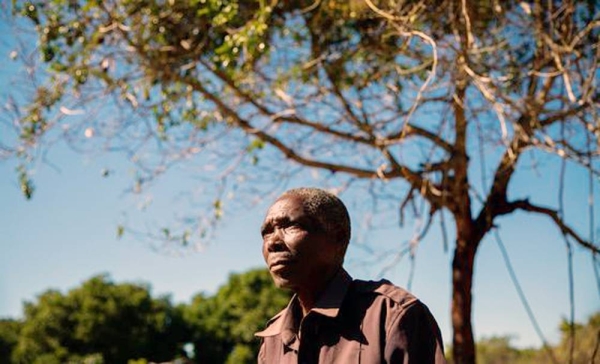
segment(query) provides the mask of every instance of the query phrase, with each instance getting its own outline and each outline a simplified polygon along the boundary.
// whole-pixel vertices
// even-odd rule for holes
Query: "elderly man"
[[[344,205],[336,196],[317,188],[300,188],[287,191],[269,208],[261,230],[263,241],[262,251],[275,284],[279,287],[292,290],[295,294],[286,308],[269,321],[266,329],[256,334],[262,341],[258,362],[271,364],[304,363],[445,363],[442,340],[437,324],[426,306],[409,293],[385,280],[377,281],[353,280],[342,267],[345,254],[350,238],[350,218]]]

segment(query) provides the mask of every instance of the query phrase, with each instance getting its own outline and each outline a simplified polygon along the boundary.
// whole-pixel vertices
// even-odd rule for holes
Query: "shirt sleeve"
[[[412,364],[421,363],[446,364],[443,349],[443,343],[440,331],[436,322],[429,310],[423,303],[417,301],[394,319],[386,335],[385,352],[384,350],[385,362],[391,364]]]

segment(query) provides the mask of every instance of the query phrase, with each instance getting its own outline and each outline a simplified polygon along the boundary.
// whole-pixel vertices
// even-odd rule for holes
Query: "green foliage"
[[[291,294],[275,289],[267,269],[257,269],[244,273],[231,275],[229,281],[213,296],[196,295],[190,305],[184,304],[173,306],[167,298],[151,298],[149,287],[137,284],[115,284],[105,276],[96,276],[65,294],[51,290],[40,295],[35,302],[25,303],[25,316],[23,321],[0,320],[0,363],[39,364],[97,364],[112,363],[142,364],[150,362],[160,362],[186,357],[183,350],[186,345],[193,344],[195,353],[194,362],[206,364],[242,364],[255,362],[259,343],[252,334],[262,328],[266,322],[287,304]]]
[[[152,299],[148,287],[132,284],[114,284],[105,276],[97,276],[85,282],[81,287],[71,290],[65,295],[55,291],[48,291],[39,296],[37,302],[25,304],[25,318],[18,342],[13,353],[14,362],[22,363],[75,362],[80,363],[97,362],[101,359],[108,363],[126,363],[129,359],[143,357],[158,361],[171,360],[177,353],[186,331],[180,314],[166,298]]]
[[[148,364],[148,361],[145,359],[131,359],[133,360],[129,360],[127,364]]]
[[[182,67],[202,59],[229,74],[239,74],[269,48],[266,38],[267,23],[273,10],[262,1],[206,0],[164,2],[160,0],[89,1],[81,3],[72,1],[53,0],[49,1],[13,1],[13,11],[28,18],[34,23],[40,42],[41,60],[49,66],[51,88],[40,87],[38,96],[31,105],[27,116],[23,120],[22,138],[33,141],[46,131],[46,111],[64,98],[69,91],[80,92],[86,84],[98,82],[103,87],[115,92],[136,108],[142,101],[157,98],[148,105],[157,121],[157,131],[163,133],[171,127],[179,125],[179,119],[205,127],[213,121],[203,120],[197,111],[198,105],[188,88],[176,79]],[[180,114],[176,110],[176,104],[185,99],[185,108]],[[141,70],[142,75],[127,73],[130,67]],[[128,48],[130,53],[123,54],[115,51],[120,48]],[[187,69],[183,74],[193,73],[194,69]]]
[[[19,180],[19,184],[22,192],[26,199],[30,199],[33,195],[35,188],[31,179],[30,178],[28,173],[23,165],[20,165],[17,169]]]
[[[574,334],[575,344],[573,350],[573,359],[572,363],[577,364],[585,364],[600,361],[600,311],[589,317],[587,323],[575,323],[574,328]],[[571,331],[570,326],[567,320],[563,319],[560,326],[561,334],[561,341],[556,349],[557,357],[560,362],[569,362],[571,347]]]
[[[82,355],[84,356],[75,355],[71,355],[66,363],[67,364],[105,364],[105,362],[103,358],[103,355],[99,353],[95,353],[97,354]],[[143,363],[141,364],[145,364],[147,363]]]
[[[11,359],[11,354],[18,341],[18,340],[22,326],[22,323],[19,321],[8,319],[0,319],[0,363],[9,363]]]
[[[241,93],[222,86],[226,84],[237,87],[244,95],[240,101],[251,98],[265,102],[274,96],[273,89],[285,89],[287,84],[301,80],[309,86],[317,85],[322,78],[318,67],[307,67],[304,62],[320,58],[331,81],[341,89],[353,87],[364,88],[372,82],[391,78],[394,84],[400,85],[396,67],[409,69],[420,61],[404,47],[399,47],[399,37],[394,29],[383,26],[384,20],[356,2],[329,1],[314,12],[302,13],[308,4],[301,2],[278,2],[273,6],[268,1],[206,0],[182,1],[151,0],[93,1],[80,2],[56,0],[23,2],[14,0],[13,13],[24,16],[33,22],[39,40],[41,57],[49,72],[48,86],[40,86],[22,121],[21,138],[33,145],[48,131],[48,120],[53,108],[70,97],[102,88],[126,101],[134,109],[145,107],[154,117],[156,135],[163,140],[167,140],[169,130],[186,123],[205,131],[222,121],[231,124],[231,116],[214,108],[215,98],[239,97]],[[278,46],[275,39],[288,39],[299,48],[310,48],[309,55],[304,52],[290,53],[289,61],[276,65],[271,57],[271,49]],[[258,85],[265,67],[277,71],[270,76],[272,85]],[[265,140],[253,139],[247,152],[262,148]],[[418,51],[419,59],[431,56]]]
[[[478,362],[484,364],[492,364],[513,363],[517,364],[538,363],[547,358],[541,357],[542,353],[536,350],[528,349],[518,349],[511,346],[511,336],[503,336],[499,337],[492,337],[481,340],[476,345]]]
[[[119,226],[118,224],[117,229],[116,235],[119,240],[123,235],[125,230],[124,226],[120,225]]]
[[[240,344],[235,345],[233,350],[227,358],[226,364],[250,364],[256,362],[257,355],[256,348],[253,348],[247,345]]]
[[[556,345],[550,346],[551,354],[545,348],[516,348],[511,343],[513,336],[494,336],[478,340],[476,347],[478,364],[502,364],[506,363],[517,364],[527,364],[548,363],[552,362],[549,355],[553,355],[558,363],[570,363],[570,325],[568,321],[563,319],[559,326],[561,333],[561,341]],[[575,343],[572,364],[588,364],[597,362],[600,358],[600,311],[589,317],[587,323],[575,323]],[[452,348],[447,348],[446,355],[452,364]]]
[[[219,289],[215,296],[208,298],[202,295],[197,295],[185,312],[185,317],[193,329],[193,341],[195,348],[195,358],[198,363],[255,363],[257,354],[259,342],[254,338],[254,333],[262,328],[268,319],[272,317],[286,305],[290,297],[289,293],[276,289],[267,270],[257,269],[240,274],[234,274],[230,276],[228,283]]]

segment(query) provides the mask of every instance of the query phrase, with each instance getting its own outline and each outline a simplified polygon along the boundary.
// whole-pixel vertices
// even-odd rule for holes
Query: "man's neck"
[[[302,317],[306,316],[315,305],[316,301],[317,300],[313,298],[315,297],[309,297],[298,295],[299,301],[299,302],[302,314]]]
[[[318,285],[303,290],[299,290],[296,292],[297,294],[301,310],[302,310],[302,317],[306,316],[310,310],[314,308],[319,299],[334,278],[342,268],[341,266],[329,274],[327,279],[320,281]]]

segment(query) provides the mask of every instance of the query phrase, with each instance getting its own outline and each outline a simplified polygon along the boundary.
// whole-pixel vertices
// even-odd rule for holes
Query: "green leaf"
[[[124,232],[124,226],[120,225],[118,225],[117,228],[117,238],[119,239],[123,236]]]
[[[249,153],[250,152],[257,150],[263,149],[265,145],[265,142],[259,139],[254,139],[246,149]]]
[[[22,164],[17,169],[20,187],[23,194],[28,201],[32,198],[35,188],[30,178],[26,169]]]

